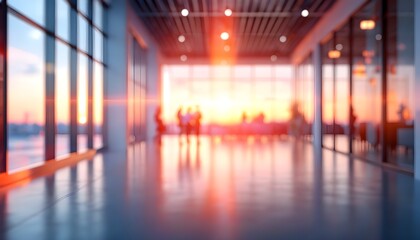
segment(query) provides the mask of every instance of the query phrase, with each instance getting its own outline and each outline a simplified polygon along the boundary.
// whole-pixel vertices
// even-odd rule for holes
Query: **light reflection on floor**
[[[188,145],[184,138],[181,145],[177,137],[164,137],[160,146],[152,143],[142,143],[129,148],[127,153],[107,153],[98,156],[92,161],[81,162],[77,166],[60,170],[53,176],[38,179],[25,185],[2,190],[0,194],[1,206],[0,219],[2,239],[213,239],[380,239],[385,238],[414,239],[420,237],[420,198],[420,186],[414,182],[411,176],[385,171],[378,167],[359,161],[351,161],[344,155],[324,151],[322,162],[314,157],[311,145],[277,138],[260,138],[238,139],[231,137],[201,137],[199,145],[194,137]]]

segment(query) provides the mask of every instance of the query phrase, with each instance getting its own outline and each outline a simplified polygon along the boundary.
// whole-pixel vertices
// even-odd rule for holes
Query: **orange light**
[[[375,28],[375,21],[373,20],[362,20],[360,23],[360,29],[363,30],[371,30]]]
[[[330,50],[328,53],[328,57],[331,59],[336,59],[341,57],[341,52],[337,50]]]
[[[375,54],[376,53],[372,50],[363,50],[362,55],[363,57],[368,58],[372,58]]]
[[[365,65],[361,64],[357,64],[353,70],[353,74],[356,76],[360,77],[364,77],[366,74],[366,69]]]

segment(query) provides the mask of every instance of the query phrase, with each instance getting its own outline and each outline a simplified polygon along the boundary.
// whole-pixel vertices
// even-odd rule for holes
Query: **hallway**
[[[349,160],[347,156],[324,150],[322,161],[313,157],[312,145],[279,138],[238,139],[231,137],[202,137],[198,145],[194,137],[188,145],[184,139],[181,145],[177,136],[163,137],[161,147],[154,143],[140,144],[129,148],[126,155],[122,153],[107,153],[97,156],[91,161],[83,161],[74,167],[61,169],[53,175],[1,190],[1,239],[248,239],[381,239],[393,238],[408,239],[419,238],[420,210],[420,185],[414,182],[412,176],[383,170],[379,167],[357,160]]]

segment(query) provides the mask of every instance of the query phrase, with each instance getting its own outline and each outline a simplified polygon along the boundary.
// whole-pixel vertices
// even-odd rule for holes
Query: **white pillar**
[[[125,150],[127,145],[127,52],[126,47],[127,43],[126,14],[127,1],[113,1],[108,12],[108,25],[107,54],[106,82],[105,84],[106,90],[104,98],[106,116],[107,146],[109,150]]]
[[[314,80],[314,119],[312,128],[313,140],[314,148],[316,153],[322,153],[322,105],[321,107],[322,101],[322,75],[321,52],[321,45],[318,43],[315,47],[313,53]]]
[[[414,15],[415,22],[414,27],[415,34],[414,41],[415,54],[414,58],[415,70],[415,95],[414,93],[415,99],[415,122],[414,126],[415,132],[415,145],[414,152],[415,156],[414,167],[415,178],[420,181],[420,1],[414,1],[415,6]]]

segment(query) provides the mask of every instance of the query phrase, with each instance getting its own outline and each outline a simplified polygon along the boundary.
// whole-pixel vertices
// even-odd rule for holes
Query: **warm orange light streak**
[[[376,25],[374,20],[362,20],[360,23],[360,29],[363,30],[371,30],[375,28],[375,24]]]
[[[336,59],[341,57],[341,52],[337,50],[330,50],[328,53],[328,57],[331,59]]]

